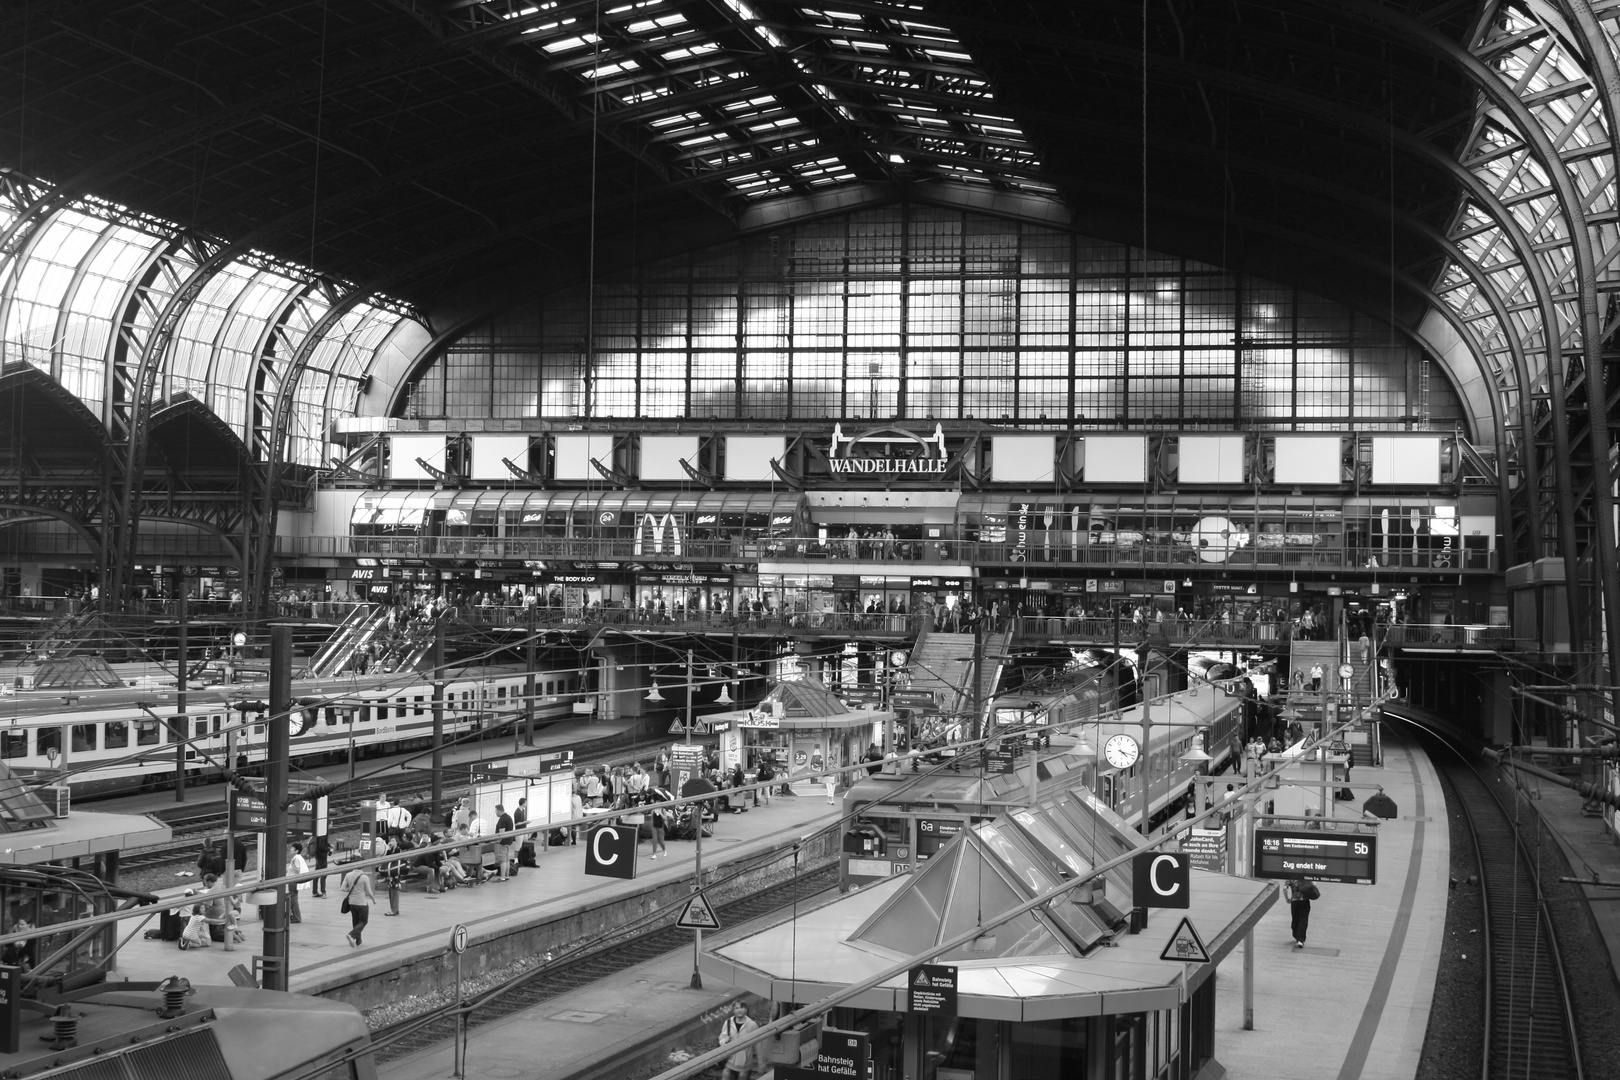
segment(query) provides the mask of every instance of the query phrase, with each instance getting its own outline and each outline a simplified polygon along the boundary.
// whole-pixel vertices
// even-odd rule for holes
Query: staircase
[[[970,713],[973,707],[972,675],[975,641],[973,633],[948,633],[924,631],[914,646],[906,669],[911,691],[933,691],[941,713]],[[1010,626],[1004,633],[986,635],[978,698],[981,707],[987,706],[1000,679],[1004,661],[996,658],[1006,656],[1014,632]]]

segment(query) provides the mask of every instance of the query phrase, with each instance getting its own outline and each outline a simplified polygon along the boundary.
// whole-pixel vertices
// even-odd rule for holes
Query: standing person
[[[649,858],[657,858],[661,851],[668,858],[668,851],[665,842],[665,837],[667,825],[666,809],[661,805],[655,805],[652,809],[650,815],[650,821],[652,832],[652,850]]]
[[[828,802],[830,804],[836,804],[835,793],[839,777],[836,770],[829,768],[823,777],[823,783]]]
[[[537,851],[532,834],[524,833],[519,837],[518,857],[520,866],[537,867]],[[519,799],[513,815],[514,827],[518,830],[525,830],[527,823],[527,797]]]
[[[510,835],[500,835],[497,843],[498,873],[498,881],[503,882],[509,881],[514,837]],[[510,834],[515,827],[513,819],[507,812],[503,804],[497,804],[496,809],[498,815],[495,830],[497,834]]]
[[[315,836],[314,843],[315,870],[321,870],[327,868],[330,851],[330,839],[326,834]],[[327,894],[327,878],[323,876],[314,880],[311,884],[311,896],[317,898],[325,898]]]
[[[1285,889],[1285,898],[1289,901],[1291,916],[1291,926],[1294,948],[1297,950],[1305,947],[1312,901],[1321,897],[1317,885],[1303,877],[1298,877],[1289,882]]]
[[[343,889],[344,904],[348,906],[352,927],[345,937],[352,947],[361,947],[364,927],[368,924],[370,907],[375,903],[374,887],[369,869],[359,868],[350,871],[342,876],[339,887]]]
[[[286,865],[286,873],[294,877],[308,872],[309,866],[303,854],[303,843],[295,843],[291,846]],[[301,914],[299,900],[299,892],[306,887],[305,882],[290,883],[287,889],[288,919],[290,923],[301,923]]]
[[[1371,649],[1371,641],[1367,633],[1363,631],[1360,636],[1358,642],[1362,663],[1366,664],[1370,661]]]
[[[389,909],[384,915],[397,917],[400,913],[400,896],[408,864],[403,858],[383,865],[383,872],[388,895]],[[402,838],[396,838],[390,842],[390,853],[400,853],[402,846]]]
[[[758,1025],[749,1014],[745,1002],[738,1000],[733,1003],[732,1013],[723,1024],[719,1037],[719,1045],[723,1047],[757,1029]],[[721,1080],[751,1080],[753,1072],[754,1048],[750,1046],[740,1050],[728,1057],[721,1075]]]

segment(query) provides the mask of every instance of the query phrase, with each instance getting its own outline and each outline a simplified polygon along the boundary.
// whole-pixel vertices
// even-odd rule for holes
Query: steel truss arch
[[[1579,296],[1580,355],[1584,364],[1588,400],[1601,409],[1607,402],[1596,294],[1596,264],[1584,203],[1549,133],[1519,95],[1528,79],[1513,87],[1470,50],[1489,51],[1492,42],[1477,39],[1466,49],[1423,23],[1365,0],[1333,5],[1359,19],[1397,31],[1461,72],[1512,127],[1555,195],[1550,213],[1562,216],[1574,256],[1575,285]],[[1597,561],[1607,623],[1607,658],[1611,672],[1620,670],[1620,570],[1615,561],[1615,538],[1612,531],[1613,498],[1606,482],[1592,484]],[[1579,554],[1574,523],[1574,487],[1565,465],[1560,471],[1559,513],[1561,538],[1568,581],[1579,582]],[[1589,607],[1577,586],[1570,589],[1572,644],[1578,653],[1597,640],[1588,626]],[[1594,419],[1588,427],[1594,468],[1605,468],[1608,460],[1607,425]],[[1552,404],[1556,413],[1565,412],[1566,385],[1559,364],[1551,364]],[[1554,416],[1559,428],[1568,424],[1565,416]],[[1328,0],[1308,0],[1314,6],[1323,6]],[[1482,21],[1481,30],[1489,32],[1492,23]]]

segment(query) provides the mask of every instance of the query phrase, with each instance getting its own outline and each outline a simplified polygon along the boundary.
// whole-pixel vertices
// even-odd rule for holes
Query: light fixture
[[[646,700],[658,702],[665,700],[659,689],[655,679],[653,684],[646,696]]]
[[[1211,759],[1210,755],[1205,752],[1202,747],[1195,743],[1180,756],[1179,760],[1183,763],[1194,765],[1207,764]]]
[[[716,700],[717,704],[729,705],[733,704],[733,700],[729,694],[729,684],[722,684],[721,690]]]

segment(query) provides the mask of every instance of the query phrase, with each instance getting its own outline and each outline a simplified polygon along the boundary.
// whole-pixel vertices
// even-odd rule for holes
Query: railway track
[[[1480,877],[1486,929],[1484,970],[1486,974],[1482,1075],[1489,1080],[1581,1080],[1584,1076],[1576,1018],[1563,959],[1542,888],[1537,858],[1514,821],[1508,800],[1498,791],[1501,781],[1486,777],[1448,745],[1428,737],[1435,766],[1455,796],[1472,835]],[[1535,825],[1527,826],[1533,839]]]
[[[576,954],[570,954],[520,975],[502,989],[485,993],[483,1001],[468,1016],[469,1029],[516,1013],[676,949],[690,948],[692,932],[672,926],[678,910],[670,908],[667,919],[651,929],[611,939]],[[759,917],[822,893],[836,885],[838,869],[835,863],[718,906],[725,921],[733,925]],[[456,1025],[452,1009],[442,1007],[431,1014],[402,1021],[373,1033],[379,1064],[404,1058],[455,1037]]]

